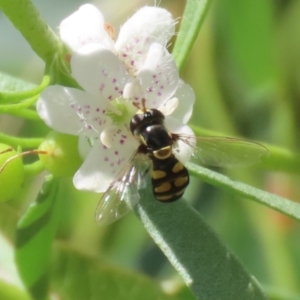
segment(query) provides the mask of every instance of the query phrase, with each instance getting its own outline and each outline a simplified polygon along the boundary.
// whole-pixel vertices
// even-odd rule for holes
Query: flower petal
[[[190,159],[194,151],[194,148],[196,144],[196,140],[195,135],[191,128],[171,116],[166,116],[165,121],[165,126],[169,132],[178,134],[183,137],[177,141],[177,145],[174,146],[173,149],[174,154],[178,160],[184,164]]]
[[[42,93],[37,103],[37,111],[40,116],[48,126],[57,131],[64,133],[82,136],[97,137],[104,127],[112,121],[105,114],[105,109],[107,105],[106,101],[99,97],[97,99],[85,92],[74,88],[69,88],[56,85],[47,87]]]
[[[122,27],[115,45],[117,52],[128,68],[134,73],[138,71],[143,64],[150,46],[154,41],[165,46],[175,32],[175,22],[171,15],[167,10],[157,7],[153,7],[145,6],[137,11]]]
[[[173,96],[179,99],[178,105],[172,114],[173,117],[177,119],[182,121],[185,125],[187,123],[191,116],[193,111],[193,106],[195,102],[195,94],[191,86],[185,83],[181,80],[180,80],[178,88]]]
[[[85,4],[80,7],[76,12],[72,14],[61,22],[59,29],[61,38],[74,52],[84,45],[90,43],[97,43],[102,44],[103,48],[112,49],[114,48],[114,42],[106,31],[104,27],[104,20],[103,16],[99,10],[93,5],[89,4]]]
[[[96,141],[84,162],[73,178],[73,182],[76,188],[80,190],[88,190],[98,192],[104,192],[118,175],[123,168],[126,168],[126,165],[138,146],[138,142],[128,132],[125,128],[116,128],[115,135],[115,144],[110,148],[108,148],[102,144],[100,140]]]
[[[179,74],[174,60],[171,54],[162,46],[156,43],[153,43],[150,48],[147,57],[143,66],[138,74],[139,79],[144,91],[144,98],[146,99],[146,103],[147,107],[153,108],[157,108],[161,106],[165,103],[172,97],[176,90],[178,86],[179,80]]]
[[[92,147],[91,143],[87,137],[83,136],[79,136],[78,143],[78,151],[80,156],[83,160],[87,157],[89,153],[92,148]]]
[[[179,102],[178,98],[174,97],[172,98],[166,102],[163,106],[159,107],[159,109],[165,116],[170,115],[175,111],[177,107]]]
[[[82,47],[72,56],[71,63],[72,73],[74,77],[82,87],[85,90],[95,96],[102,95],[105,99],[112,100],[118,97],[122,96],[124,85],[131,80],[122,62],[110,51],[102,48],[96,44],[90,44]]]

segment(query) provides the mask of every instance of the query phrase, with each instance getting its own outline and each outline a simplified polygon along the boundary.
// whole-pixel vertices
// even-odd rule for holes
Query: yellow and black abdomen
[[[164,115],[158,109],[143,109],[133,117],[130,123],[130,129],[133,135],[139,139],[141,143],[139,149],[139,153],[148,154],[153,163],[152,174],[152,183],[153,193],[156,199],[162,202],[171,202],[181,198],[185,190],[189,183],[189,175],[187,170],[182,163],[180,163],[172,153],[172,148],[175,141],[174,136],[164,127]]]
[[[165,159],[159,159],[154,156],[152,159],[153,164],[152,175],[152,181],[153,193],[156,199],[162,202],[171,202],[181,198],[185,190],[189,183],[189,175],[187,170],[181,162],[180,163],[172,153],[170,156]]]

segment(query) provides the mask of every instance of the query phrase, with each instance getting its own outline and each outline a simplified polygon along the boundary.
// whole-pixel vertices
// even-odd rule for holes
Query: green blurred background
[[[194,88],[197,98],[191,124],[215,131],[226,136],[237,136],[270,143],[295,151],[299,150],[300,100],[300,0],[214,0],[192,51],[181,73],[182,78]],[[265,207],[233,196],[194,179],[185,196],[197,209],[258,280],[269,292],[300,293],[300,225]],[[177,276],[160,251],[154,244],[139,221],[132,213],[109,227],[100,229],[94,222],[94,211],[100,195],[75,191],[70,178],[64,180],[61,196],[64,200],[63,220],[58,233],[59,240],[83,252],[103,257],[108,261],[137,270],[164,281]],[[4,16],[0,13],[0,71],[36,84],[41,81],[44,65],[23,38]],[[299,176],[285,173],[269,172],[258,167],[241,170],[221,170],[232,178],[296,201],[300,198]],[[0,205],[0,223],[2,233],[9,241],[13,241],[16,222],[38,191],[43,175],[37,178],[28,179],[18,199]],[[85,1],[73,0],[35,0],[33,2],[51,27],[56,31],[61,20],[77,9]],[[140,7],[151,2],[134,0],[120,5],[120,1],[93,1],[103,13],[107,21],[115,26],[117,31],[121,24]],[[48,128],[37,128],[34,122],[25,122],[20,119],[3,115],[0,118],[0,130],[10,134],[28,136],[43,135]],[[171,11],[175,19],[182,16],[185,2],[180,0],[161,0],[158,5]]]

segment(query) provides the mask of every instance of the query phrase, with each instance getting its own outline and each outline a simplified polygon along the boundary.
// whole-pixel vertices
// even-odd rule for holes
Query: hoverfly
[[[247,166],[260,162],[262,156],[268,156],[268,150],[263,146],[257,143],[249,142],[241,139],[222,137],[196,137],[191,135],[187,135],[172,133],[167,130],[164,123],[165,117],[162,112],[156,109],[146,109],[144,105],[144,108],[138,111],[132,118],[130,124],[130,131],[140,141],[140,145],[124,169],[118,175],[103,195],[96,209],[96,221],[102,225],[111,223],[120,218],[133,208],[139,202],[139,190],[146,187],[146,175],[151,169],[152,187],[153,195],[159,202],[172,202],[182,197],[189,182],[189,174],[187,169],[176,157],[176,152],[178,149],[178,143],[185,143],[190,149],[193,157],[199,162],[205,165],[222,167],[241,166]]]

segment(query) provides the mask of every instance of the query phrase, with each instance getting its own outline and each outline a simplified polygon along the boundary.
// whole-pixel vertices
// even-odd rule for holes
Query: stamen
[[[146,99],[144,98],[142,98],[142,109],[140,106],[138,102],[132,102],[133,105],[141,111],[144,112],[146,112],[146,107],[145,102],[146,104]]]
[[[115,31],[114,27],[110,24],[108,23],[104,23],[104,27],[105,31],[109,34],[112,39],[114,40],[115,36]]]
[[[8,148],[0,152],[0,155],[8,152],[10,152],[14,149],[11,147]]]
[[[133,106],[135,106],[139,111],[140,109],[140,107],[138,102],[132,102]]]
[[[142,98],[142,109],[145,113],[146,111],[146,105],[145,107],[146,99],[144,98]]]

